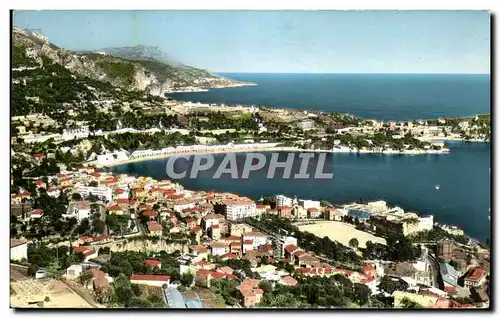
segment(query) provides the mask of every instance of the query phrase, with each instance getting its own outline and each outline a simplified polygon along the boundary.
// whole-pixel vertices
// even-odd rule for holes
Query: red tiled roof
[[[115,194],[121,194],[125,192],[125,190],[120,188],[114,190]]]
[[[154,211],[150,210],[146,210],[142,212],[145,215],[150,217],[154,217],[158,216],[158,213]]]
[[[118,205],[111,205],[113,206],[109,206],[108,209],[110,211],[120,211],[123,209]]]
[[[41,185],[46,183],[42,180],[38,180],[35,182],[37,185]]]
[[[201,227],[200,226],[196,226],[192,228],[191,231],[192,232],[196,232],[201,231]]]
[[[170,281],[170,276],[166,275],[150,275],[136,274],[132,274],[129,278],[129,280],[139,280],[162,281]]]
[[[121,198],[123,199],[118,199],[115,201],[119,204],[130,204],[130,201],[133,201],[125,198]]]
[[[236,259],[238,258],[235,254],[231,253],[227,253],[223,255],[222,254],[221,259],[231,258],[229,259]]]
[[[73,247],[73,252],[78,253],[76,254],[80,254],[83,253],[87,251],[87,248],[83,246],[77,246]]]
[[[215,224],[211,226],[212,228],[216,229],[220,228],[220,225],[219,224]]]
[[[161,265],[161,261],[150,259],[143,261],[143,264],[147,265],[151,267],[159,267],[157,266]]]
[[[281,282],[284,284],[288,286],[295,286],[297,283],[297,279],[296,281],[293,277],[289,276],[284,276],[286,277],[281,278]]]
[[[316,208],[312,207],[313,208],[308,208],[307,211],[310,212],[318,212],[320,211]]]
[[[37,210],[33,210],[31,213],[33,216],[33,214],[36,215],[40,215],[44,212],[40,209],[35,209]]]
[[[297,248],[298,247],[292,244],[289,245],[286,245],[284,249],[287,253],[292,254]]]
[[[225,277],[226,275],[226,274],[213,271],[209,274],[215,279],[221,279]]]
[[[138,192],[143,192],[144,190],[144,188],[135,188],[131,190],[135,193]]]
[[[472,280],[477,281],[481,279],[485,273],[485,272],[482,268],[478,267],[476,267],[472,269],[466,278],[468,280]]]
[[[243,244],[248,245],[249,245],[253,244],[253,240],[244,240]]]
[[[102,175],[98,172],[92,172],[90,175],[94,177],[99,177]]]
[[[155,221],[149,221],[148,223],[147,221],[148,229],[151,231],[163,230],[162,225]]]
[[[33,154],[33,157],[36,158],[41,158],[45,157],[45,155],[40,153]]]

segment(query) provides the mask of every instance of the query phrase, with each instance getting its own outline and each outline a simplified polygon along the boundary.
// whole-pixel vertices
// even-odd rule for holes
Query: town
[[[421,215],[383,201],[334,204],[314,197],[302,198],[289,193],[259,198],[244,197],[234,193],[188,189],[171,179],[155,180],[144,173],[126,174],[112,173],[110,167],[133,162],[177,156],[239,152],[373,153],[379,155],[414,155],[445,156],[451,153],[443,141],[491,141],[490,115],[419,120],[387,121],[360,118],[346,114],[271,107],[267,105],[244,105],[206,104],[176,100],[165,93],[253,85],[228,79],[191,67],[176,67],[154,60],[128,59],[101,52],[74,52],[59,48],[38,32],[13,28],[10,193],[10,301],[13,308],[413,308],[490,308],[490,242],[477,242],[453,224],[439,224],[432,215]]]
[[[11,195],[11,275],[16,276],[11,284],[11,303],[17,307],[43,306],[84,307],[166,307],[170,308],[311,307],[325,308],[348,307],[384,308],[388,307],[461,308],[489,307],[489,250],[483,245],[467,238],[461,230],[453,226],[436,224],[431,216],[423,216],[395,207],[390,207],[383,201],[333,205],[326,202],[278,195],[257,200],[228,193],[189,190],[169,180],[154,180],[149,177],[112,174],[87,165],[37,179],[21,180],[34,185]],[[20,182],[13,176],[11,180],[13,186]],[[67,290],[63,296],[53,290]],[[35,156],[34,162],[45,159]]]

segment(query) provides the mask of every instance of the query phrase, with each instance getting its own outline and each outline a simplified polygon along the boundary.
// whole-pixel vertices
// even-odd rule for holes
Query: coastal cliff
[[[60,48],[49,41],[47,37],[38,31],[26,30],[14,26],[12,38],[14,54],[25,55],[36,63],[32,65],[19,64],[14,60],[13,67],[43,67],[43,58],[47,58],[51,61],[60,65],[75,74],[97,80],[107,82],[117,87],[140,90],[144,90],[152,95],[163,96],[167,93],[179,91],[190,91],[205,90],[210,88],[238,86],[247,84],[213,74],[205,70],[183,65],[175,62],[171,63],[165,60],[158,60],[155,55],[140,54],[140,47],[130,53],[130,48],[116,48],[105,51],[96,51],[74,52]],[[157,48],[152,52],[157,52]]]

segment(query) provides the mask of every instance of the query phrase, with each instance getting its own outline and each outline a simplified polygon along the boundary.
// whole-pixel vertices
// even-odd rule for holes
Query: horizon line
[[[329,75],[333,74],[356,75],[490,75],[491,77],[491,73],[415,73],[417,72],[411,73],[399,73],[395,72],[393,73],[365,72],[367,73],[361,72],[245,72],[223,71],[212,71],[212,73],[217,74],[318,74]]]

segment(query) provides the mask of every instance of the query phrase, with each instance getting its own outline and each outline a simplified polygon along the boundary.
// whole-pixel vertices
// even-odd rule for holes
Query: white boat
[[[436,185],[435,186],[436,190],[439,190],[440,189],[440,185],[438,184]]]

